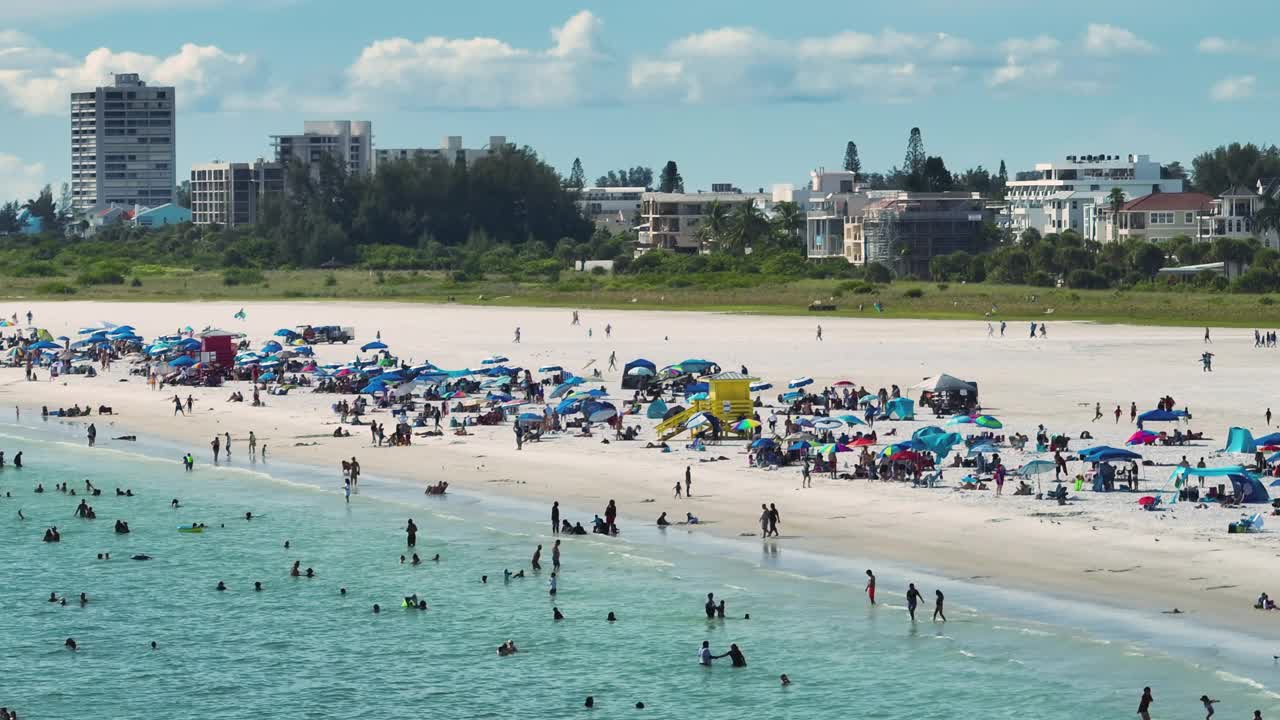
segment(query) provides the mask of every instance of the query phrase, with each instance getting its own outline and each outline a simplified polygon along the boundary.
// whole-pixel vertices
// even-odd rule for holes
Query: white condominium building
[[[113,85],[71,93],[71,179],[72,207],[78,214],[97,207],[138,205],[157,206],[173,201],[175,186],[175,89],[171,86],[147,86],[136,73],[115,74]]]
[[[230,227],[252,225],[258,222],[261,203],[268,194],[284,192],[284,170],[280,164],[259,159],[253,163],[238,163],[218,162],[195,165],[191,170],[190,197],[193,224],[199,225],[215,224]]]
[[[349,175],[368,175],[372,170],[374,161],[372,128],[370,121],[305,121],[302,135],[272,135],[277,161],[283,165],[290,161],[299,162],[308,167],[314,176],[318,171],[319,163],[326,154],[333,157]]]
[[[1015,234],[1032,228],[1042,234],[1057,233],[1072,230],[1089,240],[1106,241],[1102,220],[1110,205],[1109,197],[1113,188],[1120,188],[1127,201],[1155,193],[1183,191],[1183,179],[1163,178],[1160,163],[1151,160],[1148,155],[1070,155],[1057,162],[1036,164],[1034,170],[1018,173],[1007,183],[1007,200],[1012,228]]]
[[[443,159],[451,165],[461,160],[469,166],[477,160],[496,152],[508,144],[506,136],[490,136],[488,144],[479,148],[464,148],[462,136],[448,136],[443,139],[441,147],[437,148],[380,148],[376,150],[376,164],[380,165],[397,160],[410,160],[421,157]]]

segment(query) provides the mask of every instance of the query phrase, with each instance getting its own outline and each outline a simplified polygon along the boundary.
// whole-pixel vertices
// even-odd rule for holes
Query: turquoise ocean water
[[[17,708],[24,717],[441,718],[557,717],[581,712],[585,695],[597,697],[596,717],[634,716],[637,700],[648,717],[1045,718],[1131,718],[1143,684],[1155,687],[1157,718],[1202,718],[1196,698],[1204,692],[1223,700],[1216,717],[1280,717],[1280,675],[1265,647],[1218,632],[1171,633],[1160,621],[935,578],[892,567],[881,571],[881,607],[869,609],[861,592],[861,566],[770,546],[634,525],[623,506],[623,539],[567,538],[557,605],[568,619],[554,623],[546,585],[551,559],[545,507],[457,494],[432,499],[398,483],[368,477],[348,506],[332,473],[291,465],[250,465],[239,442],[233,465],[213,468],[202,454],[195,473],[184,473],[177,459],[186,448],[105,441],[96,451],[82,447],[82,429],[38,420],[0,424],[0,446],[9,458],[22,448],[27,469],[1,469],[0,528],[0,645],[0,704]],[[82,488],[86,476],[102,489],[95,522],[71,517],[78,500],[51,490],[56,482]],[[737,642],[749,661],[746,669],[698,667],[694,653],[705,638],[718,654]],[[442,562],[402,567],[405,520],[411,516],[420,527],[417,551],[425,559],[439,552]],[[906,579],[914,579],[928,599],[913,627],[902,608]],[[537,543],[545,544],[543,573],[504,584],[502,570],[525,568]],[[729,620],[708,622],[701,608],[707,591],[727,599]],[[927,621],[938,582],[948,594],[948,624]],[[91,597],[87,607],[46,603],[49,593]],[[400,608],[400,597],[415,592],[429,601],[427,613]],[[176,525],[196,520],[212,526],[203,535],[177,533]],[[288,577],[294,559],[318,572],[315,580]],[[63,532],[61,544],[41,544],[42,530],[55,523]],[[521,653],[501,659],[494,648],[513,638]],[[134,532],[124,537],[112,533],[115,518],[126,519]],[[67,636],[79,641],[78,654],[62,649]],[[780,689],[777,676],[785,671],[795,684]],[[115,487],[133,489],[135,498],[115,497]],[[589,521],[589,513],[568,509],[565,516]],[[148,563],[128,560],[136,552],[154,556]]]

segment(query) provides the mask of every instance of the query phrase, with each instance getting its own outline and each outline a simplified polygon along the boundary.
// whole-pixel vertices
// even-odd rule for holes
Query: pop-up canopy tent
[[[1189,478],[1222,478],[1231,483],[1233,496],[1245,504],[1265,504],[1270,502],[1270,496],[1258,476],[1246,470],[1241,466],[1227,466],[1229,467],[1203,468],[1179,467],[1175,469],[1171,477],[1176,488],[1181,489]]]
[[[1123,460],[1142,460],[1141,455],[1132,451],[1108,446],[1096,446],[1084,449],[1079,452],[1080,460],[1087,462],[1096,463]]]
[[[668,408],[665,402],[659,398],[650,404],[646,413],[647,417],[651,419],[661,420],[665,418]]]
[[[965,391],[976,392],[976,385],[961,380],[945,373],[927,378],[911,388],[929,392],[956,392]]]
[[[622,389],[635,389],[639,388],[649,380],[656,372],[656,367],[654,363],[641,357],[628,363],[624,366],[622,384]],[[643,368],[649,371],[647,375],[643,371],[634,373],[630,372],[636,368]]]
[[[1189,414],[1184,410],[1176,410],[1176,411],[1156,409],[1147,411],[1138,415],[1136,421],[1138,428],[1142,429],[1145,422],[1171,422],[1187,418]]]
[[[1230,427],[1226,445],[1223,449],[1224,452],[1241,453],[1253,453],[1257,451],[1257,444],[1249,430],[1239,427]]]

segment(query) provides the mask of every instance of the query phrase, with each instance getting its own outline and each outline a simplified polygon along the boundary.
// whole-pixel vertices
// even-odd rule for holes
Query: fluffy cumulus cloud
[[[1087,26],[1083,40],[1084,51],[1094,55],[1107,56],[1133,54],[1148,54],[1154,52],[1154,46],[1127,29],[1107,24],[1092,23]]]
[[[101,47],[80,58],[70,58],[42,48],[18,33],[0,33],[0,98],[20,112],[35,115],[60,114],[68,112],[70,93],[110,83],[112,73],[138,73],[151,85],[174,85],[180,107],[188,110],[220,107],[231,98],[242,97],[259,85],[254,60],[248,55],[228,52],[217,47],[186,44],[173,54],[162,57],[126,51],[118,52]]]
[[[628,81],[632,99],[675,98],[691,103],[713,101],[747,102],[760,101],[830,101],[854,97],[887,101],[904,101],[935,91],[940,85],[968,75],[970,64],[983,61],[983,56],[969,40],[941,33],[905,33],[888,29],[876,34],[848,31],[796,39],[777,38],[753,27],[721,27],[684,36],[670,43],[660,56],[633,60]]]
[[[598,45],[602,21],[589,11],[582,11],[551,31],[552,44],[546,49],[521,48],[491,37],[458,38],[430,37],[417,41],[401,38],[379,40],[366,47],[346,72],[351,92],[368,106],[410,109],[539,107],[560,105],[589,100],[587,92],[593,65],[604,59]]]
[[[38,162],[27,163],[21,158],[10,153],[0,152],[0,202],[7,202],[14,199],[21,201],[34,197],[46,182],[46,173],[45,166]]]
[[[1056,78],[1061,68],[1061,63],[1055,56],[1061,45],[1057,39],[1047,35],[1041,35],[1029,38],[1011,38],[1001,43],[1000,48],[1004,55],[1004,63],[987,74],[987,86],[998,89],[1008,89],[1014,87],[1033,87],[1038,83],[1045,83]]]
[[[1210,90],[1210,98],[1219,102],[1227,102],[1243,100],[1253,96],[1255,92],[1257,81],[1254,75],[1229,76],[1214,84]]]

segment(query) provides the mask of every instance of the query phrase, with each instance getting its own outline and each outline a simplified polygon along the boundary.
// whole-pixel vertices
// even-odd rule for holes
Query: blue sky
[[[839,167],[847,139],[856,141],[868,172],[901,163],[910,126],[921,126],[929,154],[941,154],[953,170],[981,164],[993,170],[1004,158],[1011,172],[1069,153],[1142,153],[1187,164],[1198,151],[1232,140],[1271,142],[1280,89],[1280,43],[1273,30],[1280,6],[1264,0],[1237,0],[1227,9],[1205,3],[1129,2],[1030,3],[1001,0],[900,0],[894,3],[811,0],[801,3],[651,0],[636,3],[498,2],[279,0],[63,0],[50,4],[0,0],[0,118],[0,198],[23,196],[69,175],[67,92],[106,81],[109,72],[139,72],[154,83],[179,87],[179,177],[198,161],[251,159],[269,154],[269,134],[299,130],[303,119],[372,119],[378,146],[436,146],[444,135],[463,135],[469,147],[497,134],[531,146],[563,172],[580,156],[590,180],[612,168],[677,160],[689,188],[729,181],[746,189],[805,180],[812,167]]]

